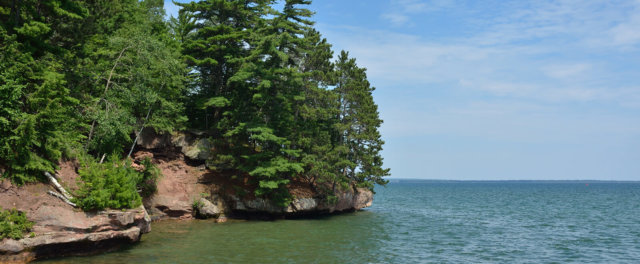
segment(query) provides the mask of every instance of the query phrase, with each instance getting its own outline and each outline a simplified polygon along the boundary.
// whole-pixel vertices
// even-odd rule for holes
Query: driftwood
[[[60,193],[55,192],[51,191],[48,191],[49,194],[59,198],[65,202],[66,203],[73,206],[73,208],[77,206],[69,200],[73,199],[73,197],[60,185],[54,176],[53,176],[48,172],[44,172],[44,175],[47,177],[49,181]]]
[[[76,204],[72,202],[61,194],[50,190],[47,193],[62,200],[64,202],[74,207],[78,207],[77,206]]]

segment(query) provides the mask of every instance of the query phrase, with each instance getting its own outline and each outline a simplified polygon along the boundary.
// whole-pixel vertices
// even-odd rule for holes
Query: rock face
[[[231,210],[236,212],[257,213],[264,213],[284,216],[306,214],[321,214],[352,211],[359,210],[366,207],[371,206],[373,199],[373,194],[370,190],[363,188],[352,190],[337,192],[337,198],[334,202],[326,201],[322,199],[310,197],[306,198],[297,198],[292,201],[290,205],[284,208],[276,205],[270,201],[262,198],[242,199],[234,195],[230,196],[229,206]]]
[[[149,128],[143,130],[141,136],[137,142],[137,145],[146,149],[156,149],[177,148],[185,156],[193,160],[205,160],[209,158],[210,150],[213,145],[204,133],[195,131],[183,132],[176,132],[171,135],[167,134],[159,135],[153,129]]]
[[[338,212],[354,211],[370,206],[373,199],[373,194],[370,190],[363,188],[358,188],[337,192],[336,199],[332,202],[317,198],[315,193],[309,192],[294,195],[298,197],[288,206],[283,208],[266,199],[247,195],[241,196],[229,191],[234,189],[231,183],[221,178],[225,177],[208,170],[202,165],[191,165],[180,158],[185,153],[173,154],[174,158],[170,159],[164,158],[165,154],[149,151],[139,151],[133,156],[138,157],[152,157],[162,174],[157,183],[157,192],[144,200],[144,205],[148,210],[153,220],[158,220],[170,218],[189,219],[194,217],[201,218],[215,218],[238,215],[255,214],[264,214],[276,216],[290,216],[333,213]],[[296,192],[295,187],[290,187]]]
[[[354,188],[336,193],[336,199],[331,202],[318,198],[316,194],[310,190],[300,192],[295,188],[305,188],[298,185],[292,185],[290,189],[296,198],[290,205],[284,208],[276,205],[268,199],[250,196],[241,196],[229,190],[236,188],[222,176],[208,170],[204,165],[204,161],[209,157],[212,146],[204,134],[197,132],[181,132],[170,135],[158,135],[153,132],[144,130],[138,145],[147,149],[136,153],[133,157],[151,157],[161,170],[163,175],[158,182],[157,192],[151,197],[144,200],[145,207],[149,209],[152,219],[175,218],[185,219],[196,216],[202,218],[217,218],[222,216],[238,214],[263,214],[286,217],[290,216],[312,214],[323,214],[358,210],[370,206],[373,199],[373,194],[370,190],[363,188]]]
[[[3,239],[0,243],[0,263],[22,263],[42,258],[89,254],[112,249],[121,245],[138,241],[143,233],[150,232],[150,221],[168,218],[190,219],[195,218],[216,218],[218,222],[224,222],[228,217],[245,217],[252,214],[263,215],[270,217],[291,217],[334,213],[358,210],[371,205],[374,196],[370,190],[362,188],[353,188],[336,193],[336,197],[330,201],[323,199],[307,184],[299,182],[290,184],[289,188],[292,195],[296,198],[286,207],[277,206],[272,201],[251,195],[250,181],[217,173],[206,168],[204,162],[210,155],[212,146],[204,134],[191,132],[179,133],[172,135],[157,135],[153,131],[144,130],[138,145],[143,148],[134,154],[135,159],[151,158],[163,174],[158,180],[156,193],[143,201],[144,206],[126,211],[110,210],[93,213],[83,212],[66,204],[59,199],[46,194],[51,187],[41,183],[16,187],[6,180],[0,180],[0,207],[7,209],[14,208],[26,213],[27,218],[35,223],[32,229],[34,237],[29,235],[20,240]],[[75,163],[63,161],[57,174],[58,179],[63,186],[72,191],[77,188],[76,181]],[[244,188],[243,195],[238,195],[238,187]]]
[[[26,213],[27,218],[35,223],[32,229],[33,236],[27,235],[20,240],[3,239],[0,243],[0,263],[21,263],[43,258],[74,255],[81,255],[108,250],[121,245],[138,241],[141,235],[150,231],[150,219],[144,207],[124,211],[118,210],[110,210],[93,213],[87,213],[73,208],[54,197],[47,195],[46,190],[50,187],[40,183],[23,186],[18,188],[3,180],[0,184],[0,206],[4,208],[15,208]]]
[[[169,218],[189,219],[195,217],[194,204],[207,192],[207,186],[198,181],[202,176],[206,172],[200,168],[192,166],[186,164],[181,153],[173,153],[167,158],[159,154],[145,151],[139,151],[133,156],[137,157],[153,157],[153,161],[160,170],[162,174],[157,182],[157,190],[155,194],[143,200],[144,205],[148,210],[153,220],[159,220]]]

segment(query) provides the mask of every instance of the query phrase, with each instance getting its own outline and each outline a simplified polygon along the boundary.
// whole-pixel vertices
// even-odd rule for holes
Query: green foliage
[[[384,184],[382,177],[388,175],[388,170],[383,168],[379,152],[383,143],[378,130],[381,123],[364,70],[344,53],[335,64],[331,62],[333,55],[330,44],[313,28],[313,22],[308,19],[314,13],[303,7],[311,2],[303,0],[286,0],[281,11],[275,9],[273,1],[238,1],[211,0],[183,4],[179,19],[174,19],[175,32],[181,36],[184,57],[197,75],[195,84],[186,104],[192,127],[210,130],[215,140],[215,152],[208,164],[215,169],[237,169],[250,175],[256,187],[255,195],[268,197],[282,205],[291,200],[286,187],[292,180],[305,179],[312,184],[333,186],[325,191],[330,194],[342,186],[350,184],[371,187],[375,183]]]
[[[160,132],[182,129],[186,120],[182,103],[188,69],[180,57],[179,42],[172,38],[164,18],[163,2],[156,0],[73,1],[69,0],[54,0],[46,1],[23,0],[19,1],[0,1],[0,166],[4,171],[3,176],[18,184],[37,181],[45,170],[53,173],[59,160],[73,151],[80,154],[86,151],[97,156],[103,153],[121,152],[132,143],[131,135],[142,127],[150,127]]]
[[[28,24],[18,28],[0,28],[0,57],[2,62],[0,66],[0,111],[2,115],[0,122],[0,165],[6,165],[5,176],[18,184],[36,181],[44,171],[54,172],[56,163],[81,136],[76,131],[78,125],[74,120],[73,110],[78,100],[70,96],[64,76],[61,72],[63,67],[60,57],[61,51],[33,50],[33,46],[50,46],[53,41],[48,34],[31,34],[34,29],[27,30]],[[34,14],[23,12],[24,18],[28,18]],[[58,19],[57,14],[50,14],[53,20]]]
[[[101,210],[107,208],[118,209],[133,208],[141,205],[141,198],[138,192],[137,185],[144,181],[144,174],[137,171],[129,165],[130,160],[121,161],[117,155],[112,155],[107,162],[101,164],[90,158],[84,161],[79,171],[80,180],[79,183],[79,188],[74,195],[74,202],[81,208],[86,211]]]
[[[334,76],[336,83],[336,87],[333,91],[338,97],[340,103],[339,107],[340,111],[338,118],[339,122],[334,125],[339,132],[338,143],[347,147],[349,151],[343,152],[343,159],[350,162],[344,169],[348,178],[356,182],[359,186],[373,188],[373,184],[387,184],[383,177],[389,175],[389,169],[382,168],[382,159],[380,152],[384,143],[378,130],[382,123],[376,105],[373,100],[372,93],[375,88],[371,87],[366,76],[366,69],[357,67],[355,59],[349,58],[347,52],[342,51],[337,61]]]
[[[197,212],[202,208],[203,204],[198,200],[194,200],[192,203],[192,209],[196,212]]]
[[[338,200],[338,197],[332,194],[328,194],[330,195],[327,195],[325,199],[327,204],[329,204],[333,205],[337,204]]]
[[[86,121],[91,124],[85,145],[90,152],[103,153],[122,152],[124,147],[128,147],[133,139],[131,135],[142,126],[150,127],[159,132],[171,131],[182,128],[186,118],[183,114],[181,99],[185,85],[187,68],[181,61],[177,42],[168,36],[168,26],[162,20],[163,12],[157,10],[157,3],[146,1],[137,4],[129,3],[129,10],[133,15],[124,19],[111,34],[95,34],[83,47],[82,55],[85,59],[77,71],[82,79],[78,86],[86,100],[83,106]]]
[[[266,197],[284,206],[292,200],[286,187],[292,182],[305,180],[330,197],[340,188],[355,186],[372,188],[374,184],[384,184],[389,171],[384,167],[380,153],[384,143],[378,130],[382,122],[372,95],[374,89],[367,79],[366,71],[343,51],[334,63],[332,47],[313,26],[308,0],[287,0],[280,4],[271,0],[205,0],[176,4],[182,7],[177,18],[164,19],[163,0],[100,0],[0,1],[0,171],[17,184],[39,180],[43,171],[53,172],[59,159],[74,153],[78,156],[100,156],[105,153],[127,153],[139,129],[149,128],[161,133],[184,129],[204,130],[213,140],[213,153],[206,166],[249,176],[256,195]],[[103,165],[89,157],[81,170],[82,185],[77,202],[85,209],[126,208],[139,204],[141,195],[154,193],[157,171],[148,160],[143,161],[144,170],[138,173],[125,162],[113,157]]]
[[[157,188],[157,182],[158,178],[161,174],[160,170],[153,164],[151,158],[147,157],[140,162],[143,167],[142,171],[139,172],[141,175],[140,179],[137,184],[137,186],[140,191],[140,196],[145,197],[151,196],[151,195],[156,192]]]
[[[160,171],[152,162],[150,158],[146,158],[141,161],[142,170],[137,170],[130,166],[132,160],[128,159],[121,160],[117,154],[112,154],[107,162],[100,164],[90,157],[84,157],[79,172],[80,179],[78,183],[80,188],[74,195],[74,202],[81,208],[86,211],[101,210],[106,208],[119,209],[133,208],[141,205],[141,198],[149,196],[155,193],[157,180],[160,175]]]
[[[33,225],[33,222],[29,221],[24,213],[20,212],[15,209],[7,210],[3,210],[0,206],[0,240],[7,238],[18,240],[23,238],[24,234],[25,233],[30,231]]]

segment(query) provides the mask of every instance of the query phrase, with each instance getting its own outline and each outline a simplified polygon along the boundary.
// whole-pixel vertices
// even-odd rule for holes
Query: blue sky
[[[468,180],[575,179],[640,180],[640,1],[595,1],[497,0],[475,1],[437,0],[316,0],[309,8],[316,12],[316,27],[334,46],[335,51],[346,50],[368,71],[368,78],[377,89],[374,95],[385,123],[381,129],[385,141],[384,164],[392,169],[392,178],[414,178]],[[169,2],[164,5],[169,13],[175,13],[177,9]]]

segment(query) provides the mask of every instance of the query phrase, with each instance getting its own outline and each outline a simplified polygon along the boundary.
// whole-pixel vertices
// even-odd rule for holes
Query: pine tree
[[[185,128],[203,130],[213,139],[212,158],[206,162],[212,169],[229,171],[249,177],[257,188],[254,194],[270,198],[284,206],[292,199],[286,187],[293,181],[305,180],[329,197],[337,188],[357,185],[372,188],[374,184],[384,184],[388,169],[383,168],[381,153],[383,142],[378,129],[382,122],[372,95],[374,89],[367,80],[366,71],[343,51],[333,64],[331,46],[313,26],[307,0],[285,0],[280,11],[274,8],[280,4],[273,0],[206,0],[177,5],[182,7],[178,17],[164,21],[163,0],[0,0],[0,173],[18,183],[33,181],[44,171],[53,172],[58,161],[72,150],[79,156],[117,153],[121,156],[134,148],[137,133],[147,126],[163,133]]]
[[[375,88],[371,87],[366,76],[366,69],[357,66],[355,59],[349,58],[347,52],[342,51],[337,60],[335,75],[336,87],[333,91],[338,95],[339,108],[340,112],[338,116],[339,121],[336,125],[338,132],[337,143],[349,150],[342,153],[344,161],[348,161],[342,169],[343,175],[363,186],[373,188],[373,184],[383,184],[387,182],[381,177],[389,175],[389,169],[382,168],[382,159],[380,152],[384,143],[378,130],[382,122],[372,95]]]
[[[3,126],[0,130],[0,166],[4,166],[6,176],[19,184],[36,180],[43,171],[53,172],[58,160],[79,137],[74,120],[74,106],[78,104],[78,100],[71,97],[63,71],[63,60],[71,54],[67,49],[73,45],[71,30],[81,21],[86,11],[75,2],[61,0],[43,1],[14,1],[10,4],[2,3],[1,22],[2,29],[0,33],[1,41],[2,64],[0,74],[4,77],[0,81],[0,94],[2,111],[8,114],[0,120]]]
[[[229,86],[229,80],[237,71],[249,51],[249,38],[266,8],[267,0],[247,0],[239,1],[217,0],[207,0],[185,4],[176,3],[181,7],[179,18],[181,22],[180,28],[176,28],[183,39],[182,45],[184,57],[188,63],[197,73],[195,86],[189,91],[186,103],[191,127],[212,131],[214,137],[219,136],[224,129],[225,122],[223,113],[228,110],[229,103],[232,97],[238,96],[235,90]]]
[[[270,17],[264,20],[264,25],[256,30],[252,38],[255,47],[242,65],[239,72],[231,79],[232,83],[245,88],[249,93],[249,102],[242,114],[237,116],[237,123],[244,128],[236,134],[249,139],[249,148],[242,151],[241,159],[237,162],[240,169],[248,173],[258,182],[257,195],[268,195],[282,204],[286,204],[290,197],[285,186],[293,179],[302,174],[304,170],[301,160],[302,148],[298,145],[302,130],[297,126],[305,100],[305,75],[300,69],[304,54],[310,45],[308,39],[304,38],[304,33],[308,31],[313,23],[307,19],[313,14],[298,5],[308,5],[310,1],[291,0],[285,2],[283,11],[270,10]]]

